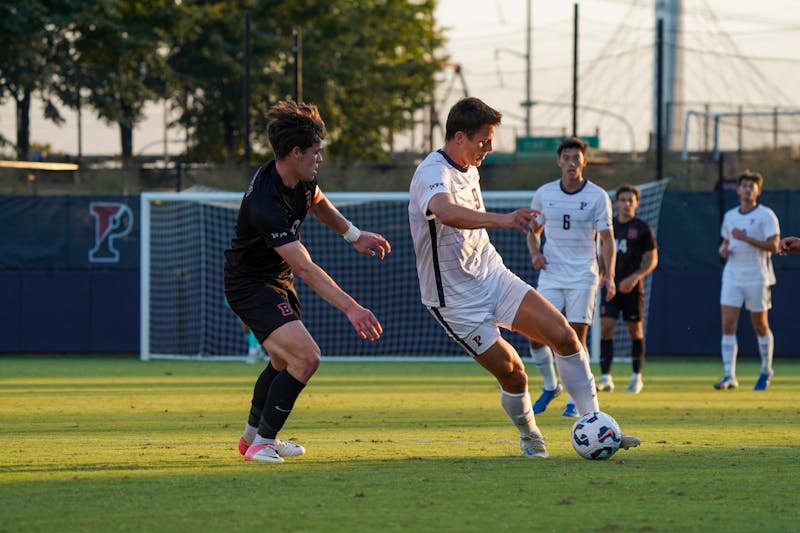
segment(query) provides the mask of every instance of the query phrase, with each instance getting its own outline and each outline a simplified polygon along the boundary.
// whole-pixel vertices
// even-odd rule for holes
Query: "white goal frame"
[[[153,288],[151,284],[152,216],[152,206],[161,202],[193,202],[211,204],[230,204],[230,208],[237,210],[243,196],[242,192],[144,192],[140,196],[140,359],[144,361],[155,359],[217,361],[253,361],[245,354],[207,354],[163,353],[153,350],[151,335],[151,304]],[[423,355],[419,353],[395,355],[340,354],[325,356],[326,360],[353,361],[464,361],[470,359],[454,342],[452,354],[441,355],[441,351],[431,352],[439,355]],[[408,202],[409,196],[408,192],[330,192],[325,195],[339,208],[371,202]],[[482,191],[487,210],[512,209],[529,206],[535,190],[512,190],[508,191]],[[598,305],[590,333],[589,351],[593,362],[599,361],[600,330]],[[364,228],[383,232],[380,226],[368,225]],[[620,354],[615,357],[616,361],[625,361],[626,357]],[[519,353],[524,359],[528,353]],[[657,232],[657,224],[651,224]],[[231,236],[234,228],[231,224],[230,230]],[[642,187],[649,184],[638,184]],[[661,202],[659,198],[659,212]]]

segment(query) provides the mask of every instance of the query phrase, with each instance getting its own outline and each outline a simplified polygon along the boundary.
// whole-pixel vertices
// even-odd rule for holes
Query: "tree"
[[[89,93],[88,102],[100,117],[119,126],[122,161],[124,166],[131,166],[133,156],[133,129],[143,118],[143,110],[146,103],[166,96],[169,74],[166,63],[168,36],[174,24],[176,12],[174,0],[152,0],[145,2],[134,0],[109,0],[99,1],[76,1],[72,19],[64,27],[63,37],[56,46],[62,64],[53,79],[52,87],[65,105],[74,108],[81,105],[80,90],[85,87]]]
[[[58,123],[63,121],[47,92],[47,83],[55,66],[51,51],[60,29],[57,23],[61,14],[68,8],[68,3],[27,0],[23,2],[4,2],[0,4],[0,101],[10,96],[16,103],[16,153],[18,161],[30,159],[30,108],[34,92],[39,91],[45,110],[45,117]]]
[[[392,135],[411,126],[414,111],[428,104],[434,85],[434,75],[443,68],[444,59],[435,58],[434,51],[442,44],[442,37],[436,30],[433,16],[434,0],[343,0],[333,3],[321,0],[298,2],[287,0],[249,1],[241,0],[232,2],[184,1],[181,6],[182,29],[177,32],[169,62],[177,80],[175,105],[184,109],[178,121],[190,131],[191,154],[212,160],[241,161],[244,146],[243,61],[244,11],[250,9],[252,22],[251,43],[251,113],[255,146],[267,147],[265,116],[267,109],[278,100],[292,97],[294,88],[292,30],[297,25],[303,33],[304,100],[318,104],[329,128],[330,153],[343,161],[363,159],[385,160]]]

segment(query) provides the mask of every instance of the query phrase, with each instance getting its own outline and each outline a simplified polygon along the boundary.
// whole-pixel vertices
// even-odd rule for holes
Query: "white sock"
[[[245,441],[251,444],[257,435],[258,428],[257,427],[246,424],[243,435]]]
[[[725,375],[731,377],[735,377],[736,373],[736,361],[738,349],[737,339],[735,335],[722,335],[721,340],[721,352]]]
[[[770,329],[765,336],[758,336],[758,346],[761,359],[761,373],[769,373],[772,369],[774,338]]]
[[[507,392],[501,389],[501,404],[511,420],[518,429],[521,436],[525,436],[533,433],[540,434],[540,431],[536,424],[528,391],[516,394]]]
[[[276,439],[268,439],[263,437],[257,434],[253,441],[252,445],[267,444],[274,444],[276,443]]]
[[[594,378],[591,372],[588,356],[585,352],[583,347],[579,352],[566,356],[556,356],[556,363],[563,384],[569,393],[572,401],[576,406],[581,415],[590,412],[599,411],[599,405],[597,397]]]
[[[537,369],[543,378],[544,384],[544,388],[548,390],[556,389],[558,382],[555,371],[553,355],[549,347],[543,346],[537,349],[529,348],[530,353]]]

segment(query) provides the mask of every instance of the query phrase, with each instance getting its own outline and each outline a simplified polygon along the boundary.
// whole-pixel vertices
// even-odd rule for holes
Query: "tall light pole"
[[[527,21],[526,44],[526,98],[522,105],[525,109],[525,133],[526,137],[531,137],[531,108],[533,104],[531,97],[532,87],[532,0],[528,0],[527,5]]]

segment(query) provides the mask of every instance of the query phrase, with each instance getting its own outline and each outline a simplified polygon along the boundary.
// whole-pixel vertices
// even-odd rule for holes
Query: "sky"
[[[436,103],[443,121],[450,106],[465,94],[479,97],[505,114],[496,136],[495,151],[514,151],[515,138],[529,131],[537,137],[571,133],[572,70],[574,2],[567,0],[439,0],[436,17],[448,40],[443,52],[462,69],[463,83],[452,67],[440,75]],[[678,110],[681,117],[688,111],[731,112],[737,110],[800,109],[800,13],[794,0],[682,0],[683,17],[683,108]],[[599,134],[602,148],[621,151],[646,149],[652,125],[655,0],[582,0],[579,4],[579,135]],[[165,107],[158,103],[147,106],[147,119],[134,130],[134,154],[180,153],[184,132],[172,128],[165,133]],[[58,128],[44,120],[40,109],[35,106],[31,113],[32,143],[49,143],[55,153],[77,154],[78,148],[76,113],[65,110],[66,124]],[[84,112],[83,154],[112,154],[120,152],[119,131]],[[526,100],[527,5],[532,8],[531,41],[531,99],[535,103],[528,123],[521,102]],[[7,103],[0,107],[0,134],[15,139],[14,105]],[[403,137],[396,148],[427,149],[423,124],[414,133]],[[786,142],[800,143],[800,116],[786,118]],[[691,146],[700,143],[699,122],[689,127]],[[434,146],[440,145],[443,132],[435,131]],[[749,142],[759,143],[763,140],[748,137]],[[754,115],[752,128],[759,129]],[[729,131],[726,142],[733,142]]]

